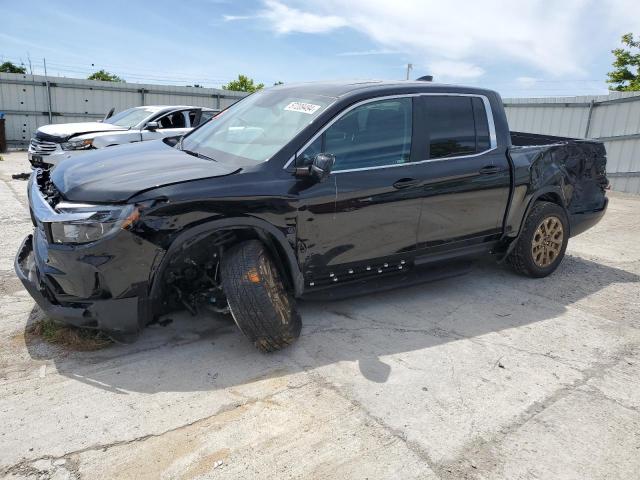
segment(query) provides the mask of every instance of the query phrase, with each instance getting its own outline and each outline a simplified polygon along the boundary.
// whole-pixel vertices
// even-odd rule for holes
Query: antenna
[[[410,73],[413,68],[413,64],[409,63],[408,65],[407,63],[406,80],[409,80],[410,76]]]

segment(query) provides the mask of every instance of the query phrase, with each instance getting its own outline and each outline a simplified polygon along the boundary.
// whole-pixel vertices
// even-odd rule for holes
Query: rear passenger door
[[[420,96],[421,106],[425,121],[425,130],[421,133],[422,143],[420,147],[426,179],[424,185],[421,217],[418,232],[418,247],[437,250],[461,247],[485,242],[500,237],[503,218],[508,201],[510,182],[510,170],[504,149],[497,148],[494,124],[489,101],[486,97],[477,95],[445,95],[435,94]]]

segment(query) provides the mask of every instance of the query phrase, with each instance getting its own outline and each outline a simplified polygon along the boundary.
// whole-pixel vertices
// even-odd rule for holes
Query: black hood
[[[166,144],[161,140],[157,140],[107,148],[65,159],[52,170],[51,179],[64,198],[69,201],[84,202],[123,202],[142,191],[157,187],[180,182],[227,175],[240,171],[237,167],[232,167],[213,161],[192,156]]]

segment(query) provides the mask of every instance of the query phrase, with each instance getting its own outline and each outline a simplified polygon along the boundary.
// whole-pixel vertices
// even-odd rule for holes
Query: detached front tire
[[[266,353],[279,350],[291,344],[301,333],[301,319],[296,309],[294,297],[286,290],[276,266],[263,243],[257,240],[249,240],[236,245],[225,252],[221,261],[221,282],[234,320],[240,329],[259,350]]]
[[[550,275],[560,264],[565,254],[569,236],[569,222],[564,209],[557,204],[542,201],[535,203],[525,221],[522,232],[513,250],[507,259],[516,272],[530,277],[539,278]]]

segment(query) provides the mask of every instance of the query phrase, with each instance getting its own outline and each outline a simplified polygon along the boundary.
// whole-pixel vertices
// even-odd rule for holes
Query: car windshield
[[[150,108],[132,108],[118,113],[103,122],[126,128],[131,128],[137,125],[157,110]]]
[[[282,148],[305,127],[315,120],[336,98],[311,94],[294,89],[282,89],[276,88],[257,92],[240,101],[218,115],[210,122],[185,137],[182,143],[183,150],[197,153],[221,162],[239,165],[250,165],[266,161]]]

